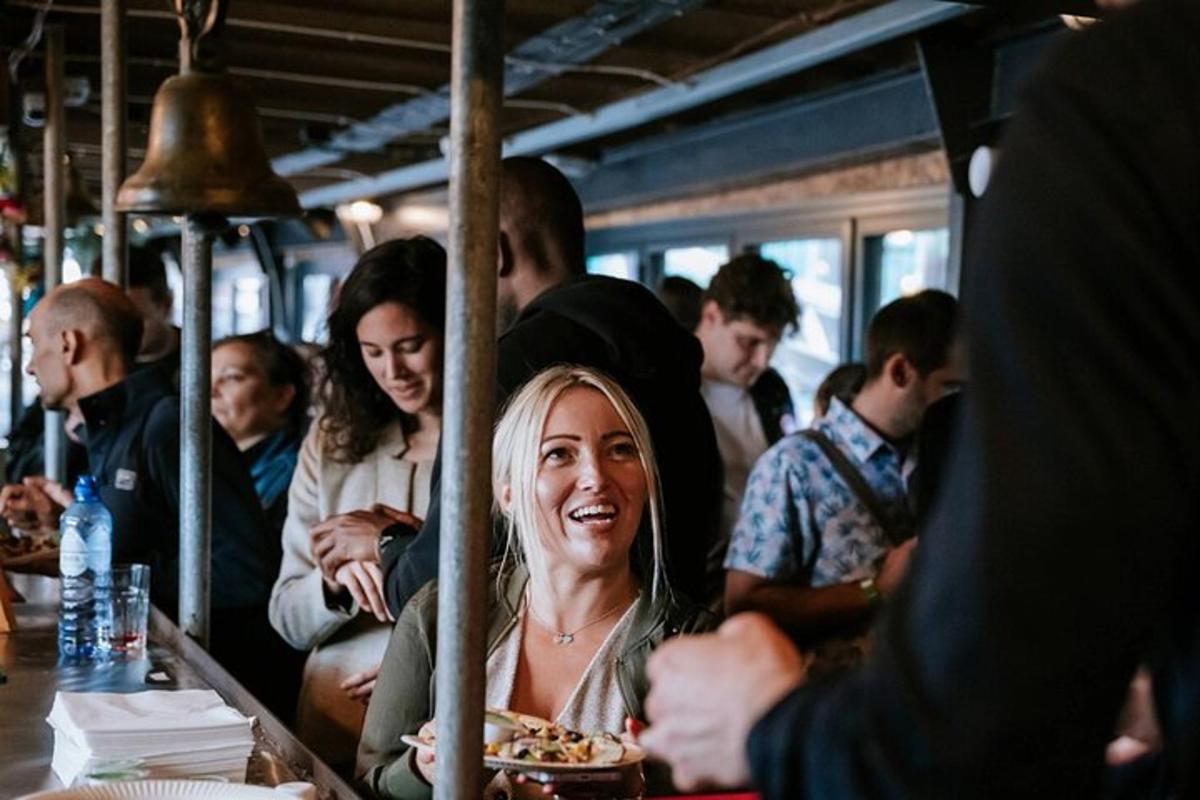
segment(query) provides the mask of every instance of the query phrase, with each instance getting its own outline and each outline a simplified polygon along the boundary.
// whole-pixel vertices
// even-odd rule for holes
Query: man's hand
[[[379,536],[384,529],[396,523],[404,523],[419,528],[421,523],[419,519],[381,504],[377,504],[368,510],[360,510],[332,516],[310,529],[310,547],[315,561],[319,563],[323,574],[329,580],[344,563],[355,561],[378,563],[379,559],[378,546]]]
[[[917,544],[917,538],[914,537],[893,548],[884,558],[875,581],[876,586],[885,597],[890,597],[908,571],[908,566],[913,552]]]
[[[684,792],[708,786],[733,788],[749,785],[750,779],[745,747],[751,728],[768,710],[804,679],[808,664],[786,636],[764,615],[747,613],[730,618],[715,634],[679,637],[664,644],[651,657],[646,670],[652,686],[644,705],[651,724],[638,738],[649,751],[672,765],[674,782]]]
[[[340,566],[335,573],[334,582],[339,588],[344,587],[362,610],[373,615],[382,622],[393,621],[384,599],[382,571],[375,562],[349,561]]]
[[[380,670],[380,665],[376,664],[374,667],[352,675],[340,684],[340,688],[352,699],[357,700],[366,705],[369,701]]]
[[[60,484],[40,476],[25,477],[21,485],[6,485],[0,492],[0,513],[13,527],[25,529],[53,529],[58,527],[59,518],[64,508],[72,503],[72,494]]]

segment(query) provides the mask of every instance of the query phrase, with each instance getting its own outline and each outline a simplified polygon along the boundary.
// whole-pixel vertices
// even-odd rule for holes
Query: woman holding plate
[[[493,568],[487,640],[486,705],[544,718],[576,731],[623,733],[627,718],[640,719],[647,686],[644,669],[649,653],[668,636],[711,628],[714,620],[705,610],[674,597],[664,578],[659,481],[645,421],[624,391],[612,380],[592,369],[559,365],[539,374],[517,393],[498,422],[493,445],[493,481],[496,504],[507,526],[508,544],[504,558]],[[428,798],[434,767],[400,740],[435,716],[432,706],[437,602],[435,580],[418,593],[405,608],[392,634],[367,715],[359,750],[358,771],[370,793],[383,798]]]

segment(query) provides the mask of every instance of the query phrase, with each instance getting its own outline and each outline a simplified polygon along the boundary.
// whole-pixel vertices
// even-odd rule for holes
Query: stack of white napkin
[[[252,730],[253,720],[225,704],[216,692],[209,690],[183,690],[179,691],[147,691],[127,694],[58,692],[47,720],[55,732],[52,768],[64,785],[70,786],[80,774],[138,769],[146,771],[149,778],[214,777],[243,782],[254,741]]]

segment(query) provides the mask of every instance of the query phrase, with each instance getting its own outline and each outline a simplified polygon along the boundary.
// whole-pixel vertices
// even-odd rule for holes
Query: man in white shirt
[[[768,362],[784,331],[795,323],[799,311],[787,276],[778,264],[754,254],[742,254],[720,268],[704,295],[695,334],[703,346],[702,392],[712,417],[725,472],[720,536],[710,554],[708,575],[713,597],[719,596],[724,577],[723,560],[738,513],[747,480],[755,461],[784,433],[790,432],[791,403],[782,380],[773,373],[767,374]]]

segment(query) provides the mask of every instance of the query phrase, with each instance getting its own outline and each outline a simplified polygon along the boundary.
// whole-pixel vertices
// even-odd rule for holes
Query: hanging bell
[[[78,225],[91,222],[100,217],[100,209],[94,198],[88,191],[73,160],[68,154],[64,154],[65,216],[63,223],[65,227],[72,228]],[[44,194],[38,191],[32,198],[26,217],[26,224],[41,227],[44,223]]]
[[[228,216],[268,216],[300,214],[300,207],[293,187],[274,173],[267,158],[254,103],[228,74],[193,71],[170,77],[159,88],[153,101],[147,157],[136,173],[123,182],[116,199],[118,211],[169,214],[213,213]]]

